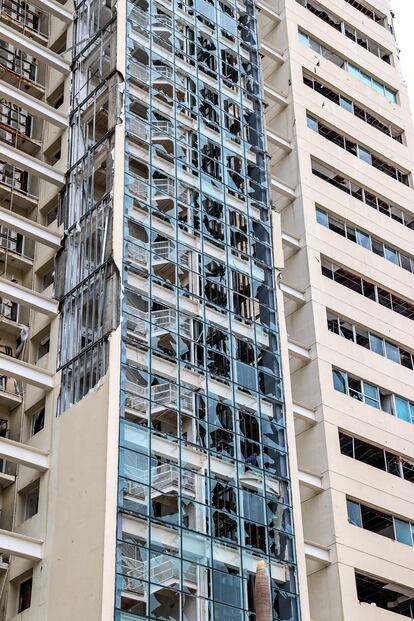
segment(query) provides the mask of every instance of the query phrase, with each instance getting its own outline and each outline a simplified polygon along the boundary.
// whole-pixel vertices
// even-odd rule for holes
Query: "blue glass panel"
[[[350,524],[360,527],[362,527],[362,522],[361,511],[359,503],[354,502],[350,500],[347,500],[347,504],[348,520]]]
[[[409,404],[408,400],[398,396],[394,396],[395,404],[395,411],[396,417],[409,422],[411,418]]]
[[[394,517],[395,536],[396,540],[407,545],[412,545],[412,539],[411,526],[409,522],[404,521]]]

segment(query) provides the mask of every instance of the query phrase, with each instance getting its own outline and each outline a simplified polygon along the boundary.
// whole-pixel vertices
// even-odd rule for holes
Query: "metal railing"
[[[0,100],[0,124],[10,128],[10,133],[18,132],[26,137],[31,138],[32,130],[32,117],[24,110],[3,100]]]
[[[151,124],[145,122],[135,117],[128,117],[128,129],[131,134],[145,140],[149,140],[151,135],[153,138],[171,136],[173,135],[173,124],[167,120],[155,120],[151,122]]]
[[[151,76],[151,81],[155,81],[164,79],[173,81],[180,86],[184,86],[187,78],[182,74],[180,74],[176,71],[174,75],[174,69],[167,65],[147,65],[138,61],[131,61],[129,64],[128,69],[130,77],[134,78],[148,85]]]
[[[2,392],[13,395],[18,397],[22,396],[22,392],[18,382],[12,378],[10,378],[4,375],[0,375],[0,392]]]
[[[162,492],[167,492],[173,487],[177,488],[181,483],[181,488],[187,492],[195,494],[195,475],[192,471],[182,470],[172,464],[166,463],[151,468],[151,486]],[[139,482],[135,480],[125,480],[124,493],[133,497],[141,499],[145,498],[145,490],[144,485],[149,485],[149,481],[148,472],[133,465],[125,464],[124,466],[125,474],[139,480]]]
[[[174,409],[181,409],[189,412],[193,412],[193,395],[190,390],[183,388],[179,390],[177,385],[166,382],[151,387],[151,393],[148,386],[141,386],[129,380],[125,380],[126,400],[125,406],[144,414],[147,410],[149,403],[148,399],[151,395],[153,409],[160,407],[166,407]]]
[[[18,0],[0,0],[0,15],[4,18],[5,17],[16,22],[25,29],[27,29],[45,38],[48,38],[47,27],[47,20],[45,19],[46,15],[42,14],[30,7],[30,5],[25,2],[21,2]]]
[[[29,193],[28,188],[28,181],[29,175],[25,172],[8,165],[0,161],[0,183],[8,187],[12,190],[19,192],[26,195],[28,197],[37,200],[36,196]]]
[[[181,470],[172,464],[162,464],[159,466],[152,468],[151,473],[151,483],[153,487],[157,487],[159,490],[164,491],[174,486],[178,487],[181,483],[181,488],[186,491],[193,493],[195,493],[195,475],[193,472]]]
[[[180,582],[181,570],[181,565],[180,560],[171,558],[161,555],[151,558],[150,565],[150,571],[148,571],[148,561],[143,561],[134,557],[140,552],[133,544],[123,543],[122,570],[124,577],[124,589],[142,593],[145,586],[139,581],[150,580],[161,585],[171,586]],[[184,580],[197,585],[197,570],[196,566],[189,566],[185,573]]]
[[[19,305],[16,303],[6,299],[0,297],[0,317],[16,322],[18,321],[19,309]]]
[[[5,47],[0,47],[0,65],[9,71],[21,78],[37,84],[43,88],[43,86],[37,83],[38,64],[34,61],[27,60],[24,53],[10,46],[6,49]]]
[[[150,321],[152,324],[152,330],[156,332],[164,330],[177,330],[177,318],[179,322],[180,333],[191,338],[191,319],[188,317],[178,317],[177,311],[170,309],[161,309],[150,313],[139,310],[129,306],[127,307],[128,317],[128,324],[132,330],[141,336],[148,336],[150,329]]]
[[[178,262],[181,266],[189,268],[190,266],[190,251],[179,252],[176,260],[175,244],[169,240],[162,240],[151,244],[152,254],[152,259],[153,263],[165,262],[166,261]],[[150,260],[150,251],[143,247],[130,243],[128,246],[128,258],[133,261],[147,267]]]
[[[173,25],[172,18],[166,15],[150,14],[135,6],[130,10],[129,16],[134,23],[147,29],[151,26],[153,28],[162,28],[166,27],[166,28],[172,29]]]
[[[177,188],[177,199],[189,205],[190,201],[190,190],[179,182],[175,183],[174,179],[170,178],[156,179],[149,180],[141,178],[131,177],[132,181],[128,184],[128,191],[131,195],[143,200],[149,201],[151,185],[153,186],[153,199],[158,200],[169,197],[174,198],[175,196],[175,191]]]

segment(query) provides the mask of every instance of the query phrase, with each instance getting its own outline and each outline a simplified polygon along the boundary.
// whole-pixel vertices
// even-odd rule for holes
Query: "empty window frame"
[[[36,410],[32,416],[31,421],[31,429],[32,435],[34,435],[41,431],[44,427],[45,419],[45,408],[44,406],[37,410]]]
[[[43,292],[45,290],[54,284],[55,276],[55,270],[54,265],[53,265],[46,270],[41,277],[41,286]]]
[[[410,272],[414,273],[414,257],[403,253],[395,248],[386,244],[381,240],[362,230],[355,227],[336,215],[334,216],[321,207],[316,206],[316,216],[318,223],[374,253],[403,268]]]
[[[108,366],[108,359],[109,347],[107,337],[99,341],[75,358],[62,368],[62,372],[61,389],[58,401],[58,415],[82,399],[97,383],[105,374]]]
[[[366,108],[347,97],[331,86],[309,74],[304,72],[303,79],[304,84],[344,109],[371,126],[394,139],[398,142],[403,143],[403,130],[391,124],[387,120],[383,119],[376,114],[366,109]]]
[[[368,6],[363,3],[356,0],[344,0],[349,4],[364,15],[368,17],[377,23],[386,28],[387,22],[386,17],[382,15],[375,11],[372,7]]]
[[[398,345],[384,338],[373,333],[366,328],[350,321],[330,311],[327,311],[327,320],[328,330],[376,353],[392,361],[412,370],[414,369],[414,352],[410,352],[402,348]]]
[[[395,584],[355,571],[355,577],[358,601],[361,603],[373,604],[378,607],[389,611],[395,614],[399,614],[414,620],[414,591],[408,587]]]
[[[37,360],[39,360],[44,356],[49,353],[50,347],[50,336],[47,336],[40,340],[40,341],[37,346]]]
[[[304,32],[299,29],[299,38],[301,42],[311,49],[324,57],[328,60],[347,72],[367,86],[384,96],[393,103],[397,103],[397,92],[351,63],[341,56],[325,47]]]
[[[328,278],[356,292],[387,308],[414,321],[414,305],[411,303],[398,297],[394,294],[363,278],[322,257],[321,264],[322,270],[322,274]]]
[[[346,177],[340,172],[312,158],[312,173],[330,184],[380,212],[390,218],[409,228],[414,228],[414,215],[404,211],[390,202],[376,195],[370,190],[366,188]]]
[[[407,545],[413,546],[413,536],[414,526],[411,522],[404,520],[375,508],[367,506],[363,504],[347,498],[347,505],[348,519],[349,523],[353,525]]]
[[[385,449],[381,448],[339,430],[339,440],[341,453],[346,456],[403,479],[414,483],[414,463],[409,461],[402,457]]]
[[[27,609],[31,607],[32,591],[32,583],[33,581],[31,577],[19,583],[18,594],[18,603],[17,612],[20,613]]]
[[[297,2],[306,8],[320,19],[334,28],[345,36],[381,59],[388,64],[392,64],[392,53],[359,30],[340,18],[320,4],[315,0],[297,0]]]
[[[401,420],[414,424],[414,403],[403,397],[395,394],[339,369],[334,368],[332,369],[334,389],[352,398],[392,415]]]
[[[39,481],[33,485],[31,485],[29,491],[23,491],[24,501],[24,520],[29,519],[38,513],[39,505]]]
[[[383,159],[374,154],[365,147],[348,138],[334,129],[328,126],[315,117],[307,113],[307,123],[308,127],[326,139],[357,157],[371,166],[405,185],[410,186],[410,175],[409,173],[387,162]]]

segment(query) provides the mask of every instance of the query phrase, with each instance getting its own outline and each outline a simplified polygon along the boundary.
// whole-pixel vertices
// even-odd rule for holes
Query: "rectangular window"
[[[402,420],[409,422],[411,421],[409,402],[403,398],[398,396],[394,396],[395,409],[395,413],[396,417]]]
[[[31,607],[32,587],[32,577],[22,582],[19,586],[18,607],[18,613],[20,613],[27,609]]]
[[[34,414],[32,418],[32,435],[34,435],[41,431],[44,427],[45,417],[45,408],[43,407]]]
[[[343,393],[343,394],[347,394],[347,377],[345,373],[341,371],[337,370],[333,370],[333,376],[334,386],[335,390],[336,390]]]
[[[401,543],[412,546],[413,545],[411,527],[410,523],[400,519],[394,517],[394,522],[395,534],[396,540]]]
[[[39,488],[37,485],[36,488],[28,492],[25,496],[24,518],[25,520],[29,519],[38,513],[39,503]]]
[[[360,527],[362,527],[361,509],[359,503],[354,502],[348,499],[347,502],[348,520],[350,524]]]

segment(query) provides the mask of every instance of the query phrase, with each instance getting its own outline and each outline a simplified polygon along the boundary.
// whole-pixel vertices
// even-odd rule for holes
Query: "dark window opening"
[[[19,587],[18,606],[18,613],[22,612],[27,609],[31,607],[32,587],[32,578],[30,578],[20,583]]]
[[[406,587],[401,587],[355,571],[355,576],[358,600],[362,603],[374,604],[380,608],[387,610],[394,613],[407,616],[412,619],[414,618],[414,591],[408,596],[408,592],[413,590]]]

